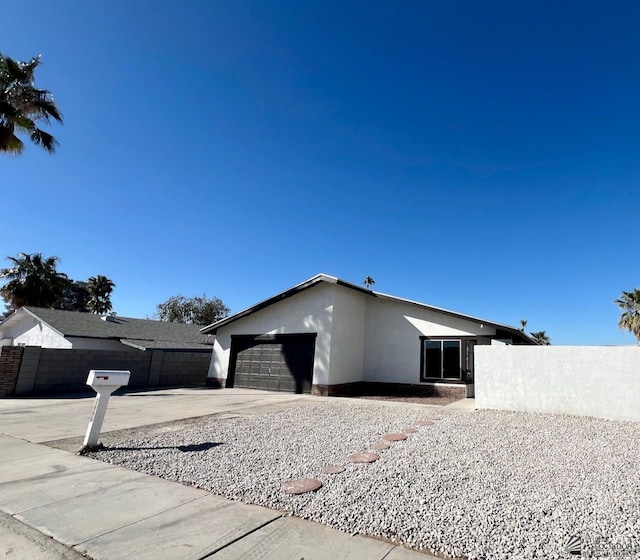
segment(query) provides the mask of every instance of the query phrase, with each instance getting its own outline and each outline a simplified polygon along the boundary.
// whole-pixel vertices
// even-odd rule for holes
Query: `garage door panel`
[[[232,363],[235,369],[230,373],[232,378],[232,386],[237,387],[261,389],[275,391],[298,392],[310,392],[312,383],[314,354],[315,350],[315,337],[306,335],[286,335],[280,336],[276,335],[274,341],[252,340],[242,338],[232,339]]]

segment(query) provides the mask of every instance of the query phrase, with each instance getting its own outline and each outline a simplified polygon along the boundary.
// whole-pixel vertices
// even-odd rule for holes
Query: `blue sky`
[[[33,0],[26,16],[3,26],[0,52],[17,59],[43,54],[36,84],[52,91],[66,121],[50,129],[62,145],[53,157],[29,145],[22,157],[0,159],[3,217],[0,256],[37,252],[61,257],[60,270],[79,280],[101,273],[115,280],[114,308],[121,316],[151,316],[157,304],[176,294],[218,296],[236,312],[322,271],[358,284],[369,274],[379,291],[514,325],[526,317],[529,330],[546,330],[555,344],[634,344],[633,336],[617,329],[618,310],[613,301],[622,291],[639,287],[640,127],[640,4],[636,2],[311,2],[114,0],[97,2]],[[5,11],[24,12],[23,2],[8,0]]]

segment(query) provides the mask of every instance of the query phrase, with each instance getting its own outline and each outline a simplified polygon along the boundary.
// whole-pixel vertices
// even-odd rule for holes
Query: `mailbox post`
[[[128,385],[130,376],[130,371],[106,370],[90,370],[86,384],[90,386],[95,390],[97,394],[93,410],[84,440],[82,450],[88,450],[94,448],[99,447],[99,437],[110,395],[120,387]]]

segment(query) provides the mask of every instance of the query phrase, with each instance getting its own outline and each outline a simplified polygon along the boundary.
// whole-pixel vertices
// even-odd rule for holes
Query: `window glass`
[[[461,340],[424,340],[423,347],[424,356],[422,377],[425,379],[461,379]]]
[[[461,375],[460,360],[460,341],[448,341],[443,341],[443,377],[450,378],[460,379]]]
[[[423,374],[425,378],[442,377],[441,356],[441,345],[440,341],[427,340],[425,343],[425,349],[424,362],[425,370]]]

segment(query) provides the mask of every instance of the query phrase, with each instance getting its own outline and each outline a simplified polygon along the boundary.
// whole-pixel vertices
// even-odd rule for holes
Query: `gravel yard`
[[[90,456],[160,477],[192,485],[235,500],[263,505],[349,532],[380,537],[441,555],[474,559],[569,558],[563,547],[568,537],[576,535],[602,535],[611,547],[640,543],[640,442],[638,424],[558,415],[488,411],[440,413],[438,408],[404,404],[338,400],[265,415],[212,420],[194,427],[122,441]],[[380,460],[370,464],[349,464],[347,455],[368,450],[384,433],[401,431],[415,426],[418,432],[380,452]],[[289,496],[281,491],[282,482],[301,477],[318,478],[324,485],[317,492]],[[325,465],[344,465],[347,469],[338,475],[321,474]],[[435,420],[433,425],[416,426],[420,420]]]

